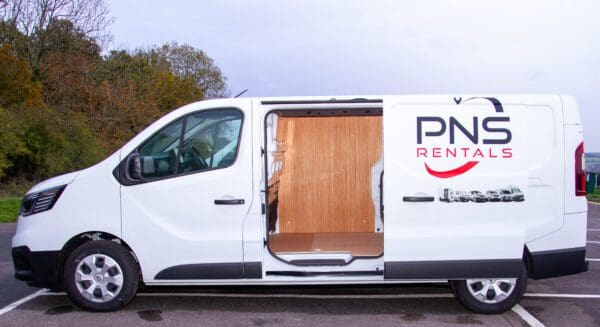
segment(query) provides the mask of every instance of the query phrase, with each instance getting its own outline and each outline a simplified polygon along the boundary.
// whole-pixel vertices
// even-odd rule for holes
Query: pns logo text
[[[455,116],[444,117],[434,116],[417,116],[416,121],[417,128],[416,143],[416,157],[424,160],[425,169],[430,175],[441,178],[451,178],[465,173],[477,165],[481,160],[496,159],[509,159],[513,157],[513,150],[510,145],[513,135],[510,129],[510,116],[497,115],[504,112],[502,105],[496,98],[470,98],[462,102],[477,99],[486,99],[492,103],[496,111],[496,115],[475,115],[466,119],[463,115],[461,119]],[[431,167],[438,158],[452,159],[456,158],[460,164],[451,169],[437,170]],[[461,98],[454,98],[457,105],[461,103]]]

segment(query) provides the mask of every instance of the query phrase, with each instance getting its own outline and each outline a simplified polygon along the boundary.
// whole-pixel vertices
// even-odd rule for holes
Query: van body
[[[485,313],[506,311],[522,296],[528,278],[538,279],[579,273],[588,270],[585,256],[587,209],[581,120],[573,97],[558,95],[424,95],[397,96],[248,98],[210,100],[189,104],[160,118],[103,161],[90,168],[49,179],[33,187],[23,199],[12,251],[16,278],[34,286],[65,290],[75,303],[89,310],[106,311],[120,308],[133,298],[139,285],[312,284],[372,284],[426,282],[449,282],[458,299],[472,310]],[[480,201],[473,200],[472,191],[477,190]],[[512,201],[516,192],[520,200]]]

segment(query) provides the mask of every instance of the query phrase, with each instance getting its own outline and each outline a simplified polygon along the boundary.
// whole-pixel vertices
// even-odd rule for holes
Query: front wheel
[[[92,311],[111,311],[116,310],[126,305],[135,297],[139,284],[139,270],[133,257],[125,247],[113,241],[99,240],[86,243],[73,251],[66,262],[64,272],[64,283],[65,289],[71,300],[81,308]]]
[[[525,264],[523,264],[519,278],[489,279],[472,279],[451,281],[452,288],[457,299],[466,307],[474,312],[486,314],[498,314],[509,310],[521,299],[526,289],[528,276]]]

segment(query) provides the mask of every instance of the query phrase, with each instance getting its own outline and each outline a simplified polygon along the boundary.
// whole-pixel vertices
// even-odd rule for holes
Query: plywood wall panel
[[[285,139],[285,151],[283,155],[283,168],[279,177],[279,221],[280,233],[362,232],[374,232],[374,208],[371,195],[371,167],[380,159],[382,140],[382,118],[373,116],[355,116],[353,117],[286,117],[279,120],[277,138]]]

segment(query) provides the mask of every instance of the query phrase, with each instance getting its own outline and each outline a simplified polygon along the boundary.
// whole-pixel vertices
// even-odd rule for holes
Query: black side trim
[[[376,270],[374,271],[322,271],[318,272],[296,271],[267,271],[265,275],[278,276],[291,276],[302,277],[325,276],[365,276],[382,275],[384,271]]]
[[[299,266],[316,266],[325,265],[330,266],[335,265],[342,266],[348,264],[346,263],[349,263],[342,259],[301,259],[297,260],[292,260],[288,263]]]
[[[586,250],[584,246],[579,248],[575,248],[554,250],[529,253],[530,263],[530,276],[534,279],[541,279],[561,276],[575,274],[587,271],[588,267],[586,259],[585,260]]]
[[[262,277],[262,263],[260,262],[245,262],[244,265],[245,274],[245,278],[250,279],[261,279]]]
[[[384,271],[385,279],[456,279],[479,278],[514,278],[520,275],[522,267],[522,259],[501,259],[499,260],[485,260],[429,261],[397,262],[385,262]]]
[[[261,101],[261,105],[278,105],[311,104],[342,104],[365,103],[383,103],[383,99],[368,99],[362,98],[339,100],[333,98],[329,100],[287,100],[277,101],[271,100]]]
[[[158,280],[181,280],[204,279],[232,279],[255,278],[262,278],[262,265],[260,262],[240,263],[216,263],[180,265],[167,268],[159,272],[154,278]]]
[[[56,289],[61,287],[60,279],[58,276],[58,264],[60,256],[60,251],[37,251],[33,252],[26,246],[12,248],[12,254],[15,273],[15,278],[22,281],[26,281],[29,286]]]

